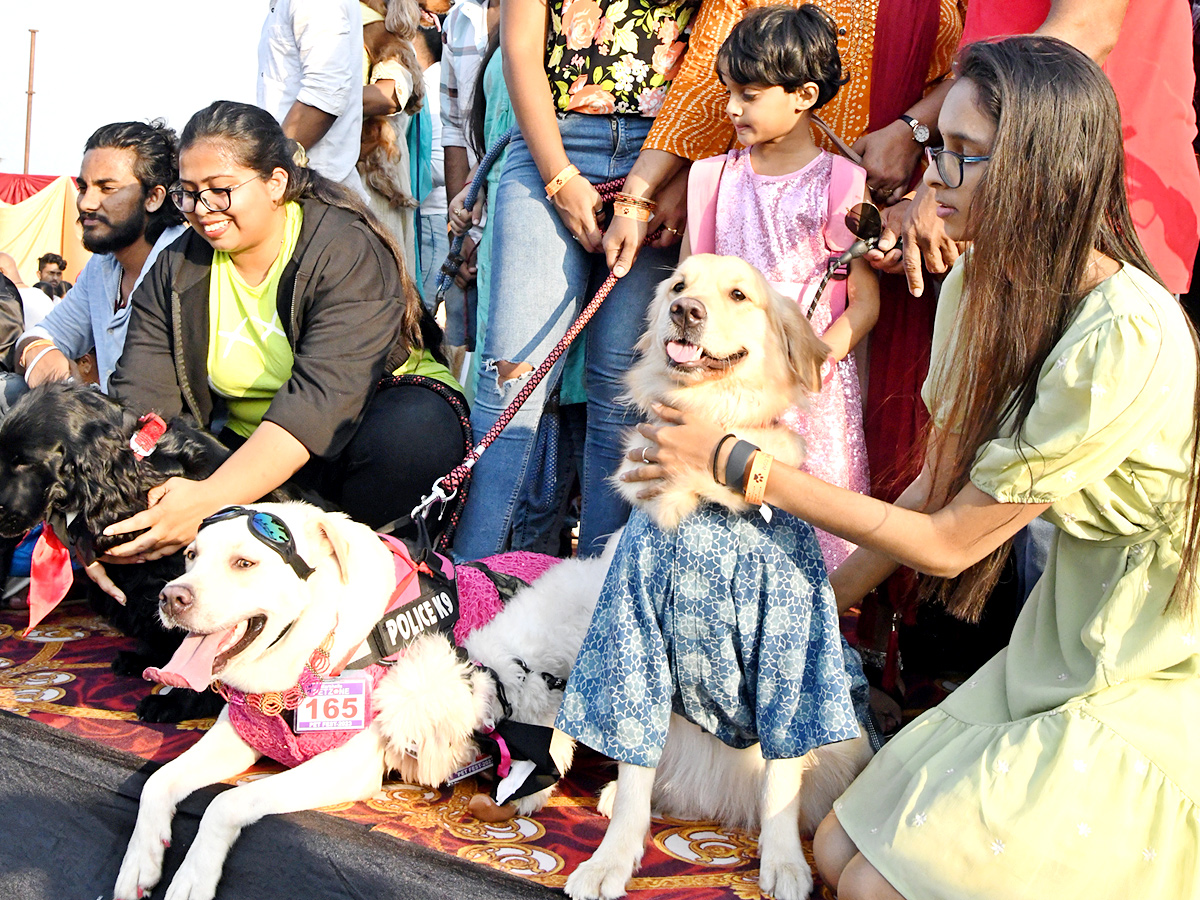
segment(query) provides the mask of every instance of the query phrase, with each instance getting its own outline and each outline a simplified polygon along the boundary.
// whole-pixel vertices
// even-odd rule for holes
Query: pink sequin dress
[[[825,151],[800,171],[781,176],[763,176],[753,171],[749,149],[736,148],[729,153],[721,177],[717,200],[715,247],[718,254],[737,256],[757,267],[776,288],[799,301],[806,311],[830,257],[823,234],[829,211],[832,157]],[[785,423],[804,438],[806,445],[805,471],[829,483],[864,494],[869,492],[869,476],[862,419],[861,390],[853,354],[849,354],[832,367],[826,367],[822,390],[811,397],[807,409],[793,408],[785,415]],[[817,534],[827,568],[831,571],[842,563],[856,545],[818,529]],[[812,327],[820,336],[843,310],[831,310],[827,292],[812,315]]]

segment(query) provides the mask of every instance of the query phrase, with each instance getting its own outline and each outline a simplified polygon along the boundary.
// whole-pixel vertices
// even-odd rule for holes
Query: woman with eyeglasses
[[[314,490],[366,524],[377,527],[409,513],[434,482],[464,457],[464,428],[451,403],[428,386],[407,383],[376,389],[382,375],[393,373],[423,374],[457,391],[440,355],[441,335],[412,286],[398,245],[357,196],[305,166],[302,152],[267,112],[245,104],[221,101],[193,115],[180,137],[180,182],[168,194],[192,227],[161,256],[134,297],[129,332],[110,390],[137,408],[152,409],[167,417],[189,412],[236,452],[203,482],[174,477],[151,492],[149,509],[107,529],[111,535],[145,531],[111,552],[127,560],[152,559],[175,551],[191,542],[202,519],[227,505],[254,501],[289,479]]]
[[[1015,533],[1038,515],[1057,526],[1045,572],[1019,616],[1010,644],[939,706],[921,715],[888,743],[834,807],[815,837],[817,869],[840,898],[1194,897],[1200,880],[1200,767],[1195,766],[1193,733],[1200,718],[1200,624],[1197,620],[1197,343],[1181,307],[1159,281],[1134,232],[1126,198],[1120,116],[1110,83],[1085,55],[1054,38],[1020,37],[966,48],[938,122],[945,143],[925,176],[951,239],[974,243],[946,279],[938,306],[931,371],[923,393],[933,419],[922,472],[893,505],[836,488],[737,446],[712,424],[667,409],[670,426],[642,429],[658,442],[638,476],[653,493],[655,482],[685,468],[712,471],[725,483],[744,483],[744,471],[766,473],[765,499],[861,547],[830,578],[843,611],[902,565],[922,573],[926,590],[964,619],[977,619]]]

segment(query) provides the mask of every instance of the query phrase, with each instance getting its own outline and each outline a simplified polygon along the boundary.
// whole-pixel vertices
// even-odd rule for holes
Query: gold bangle
[[[641,207],[633,206],[622,201],[618,200],[614,202],[614,215],[618,217],[632,218],[640,222],[649,222],[651,215],[651,210]]]
[[[35,339],[28,342],[22,350],[19,362],[23,369],[25,366],[25,362],[30,356],[32,352],[44,347],[52,347],[56,346],[52,340],[46,339]]]
[[[573,164],[569,164],[545,185],[546,198],[550,199],[572,178],[580,173],[577,167]]]
[[[644,208],[653,211],[658,204],[654,201],[624,192],[619,192],[614,195],[614,201],[619,202],[623,202],[627,204]]]
[[[744,495],[746,502],[754,506],[761,506],[764,498],[768,477],[773,461],[773,456],[760,450],[756,453],[752,462],[750,472],[746,480]]]

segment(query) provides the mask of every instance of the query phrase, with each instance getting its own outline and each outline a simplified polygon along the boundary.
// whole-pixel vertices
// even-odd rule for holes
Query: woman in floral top
[[[525,375],[543,360],[608,274],[601,248],[603,205],[593,185],[626,177],[686,51],[688,26],[699,0],[548,0],[504,0],[501,13],[501,38],[505,74],[520,135],[513,138],[497,192],[491,313],[480,343],[482,370],[471,419],[478,440],[491,426],[521,386]],[[649,297],[675,260],[664,248],[648,248],[612,291],[588,327],[586,368],[588,420],[582,481],[583,501],[579,550],[584,556],[599,553],[605,538],[624,523],[628,509],[606,482],[620,462],[622,435],[636,421],[616,397],[623,392],[622,375],[631,365]],[[549,383],[547,378],[478,463],[455,548],[465,559],[482,557],[508,548],[517,501],[530,461]],[[626,214],[650,214],[640,207],[620,209]]]

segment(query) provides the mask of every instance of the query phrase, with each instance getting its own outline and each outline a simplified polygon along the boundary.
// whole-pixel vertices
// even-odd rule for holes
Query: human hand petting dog
[[[202,520],[226,504],[213,500],[213,492],[207,489],[204,482],[174,476],[148,492],[149,508],[106,528],[103,534],[110,536],[144,532],[133,539],[111,549],[107,555],[114,562],[140,562],[170,555],[187,546],[195,538]],[[112,595],[100,580],[96,583]]]
[[[622,480],[629,482],[647,482],[647,486],[638,493],[639,499],[649,499],[661,493],[663,483],[682,471],[699,469],[712,470],[712,452],[725,433],[720,425],[707,419],[660,404],[653,404],[652,411],[668,424],[663,425],[641,424],[637,426],[638,432],[656,445],[654,449],[645,451],[631,450],[626,458],[642,465],[621,475]],[[718,472],[723,472],[725,460],[732,445],[726,441],[716,467]]]

